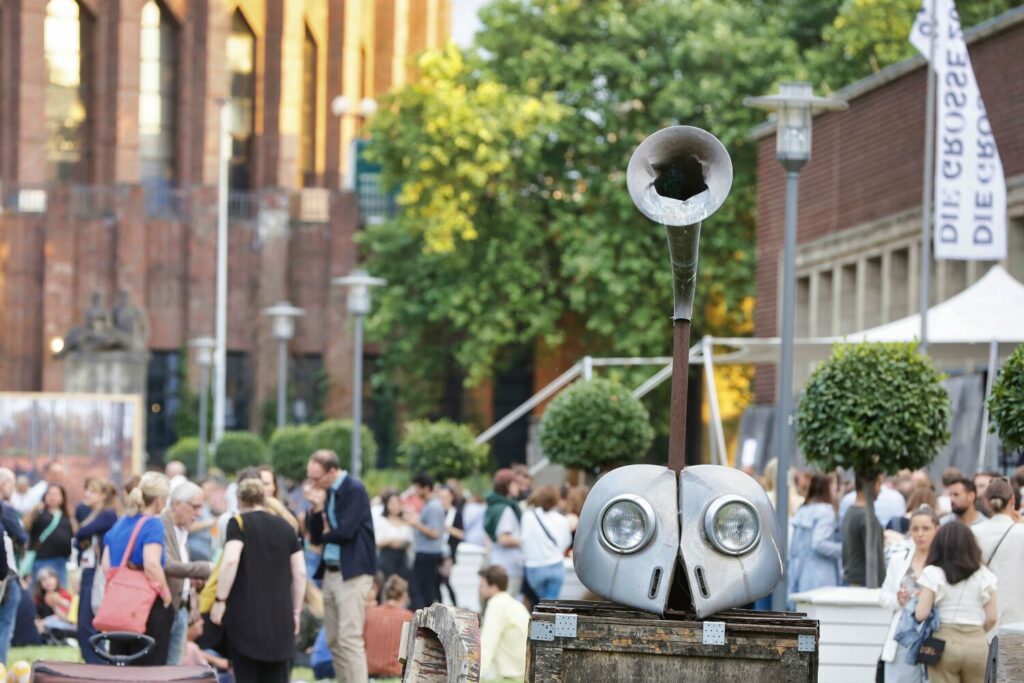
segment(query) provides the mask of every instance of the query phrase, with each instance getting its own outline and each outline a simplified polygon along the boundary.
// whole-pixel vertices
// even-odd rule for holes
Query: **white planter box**
[[[809,618],[818,620],[820,625],[819,676],[820,683],[874,683],[876,665],[892,619],[892,611],[879,605],[879,589],[844,587],[830,587],[792,595],[797,611],[806,612]]]

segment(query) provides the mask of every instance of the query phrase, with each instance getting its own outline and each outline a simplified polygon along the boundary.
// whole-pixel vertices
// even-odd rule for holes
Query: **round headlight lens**
[[[607,504],[602,512],[600,528],[602,539],[614,551],[622,553],[633,553],[644,547],[653,535],[655,523],[653,510],[648,502],[636,496],[620,496]]]
[[[731,555],[742,555],[755,546],[761,535],[760,517],[749,501],[738,496],[723,496],[713,502],[706,512],[705,521],[705,532],[712,545],[721,552]]]

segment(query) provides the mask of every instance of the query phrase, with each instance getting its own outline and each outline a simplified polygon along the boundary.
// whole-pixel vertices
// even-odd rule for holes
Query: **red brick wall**
[[[801,172],[798,218],[798,243],[803,243],[900,212],[920,206],[923,181],[925,73],[923,66],[849,102],[849,110],[817,116],[814,121],[812,159]],[[1024,54],[1024,22],[969,45],[969,51],[1008,178],[1024,172],[1024,70],[1020,66],[1020,55]],[[755,315],[756,335],[767,338],[777,334],[778,273],[783,239],[784,207],[784,171],[775,157],[774,133],[759,142],[756,310]],[[754,390],[758,402],[773,402],[775,390],[774,367],[759,367]]]

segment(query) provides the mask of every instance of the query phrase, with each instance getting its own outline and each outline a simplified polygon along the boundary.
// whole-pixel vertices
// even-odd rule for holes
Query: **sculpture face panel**
[[[581,582],[594,593],[631,607],[661,614],[669,607],[692,610],[700,617],[743,605],[770,593],[782,576],[783,565],[779,544],[781,533],[766,493],[750,476],[732,468],[709,465],[688,467],[677,475],[664,466],[636,465],[623,467],[606,474],[592,489],[582,509],[574,545],[574,564]]]

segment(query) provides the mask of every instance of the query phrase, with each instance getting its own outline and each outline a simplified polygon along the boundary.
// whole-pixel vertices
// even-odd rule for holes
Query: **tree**
[[[1024,345],[1019,345],[1000,370],[994,382],[988,404],[992,420],[991,431],[996,432],[1004,448],[1010,451],[1018,451],[1024,448]]]
[[[457,424],[449,420],[443,419],[434,422],[423,420],[407,423],[405,436],[399,448],[399,462],[413,473],[425,471],[438,482],[451,478],[461,479],[480,472],[488,466],[489,448],[487,444],[476,444],[474,433],[468,426]]]
[[[503,350],[539,339],[558,345],[567,316],[584,321],[584,347],[628,355],[664,353],[670,343],[672,326],[666,323],[672,285],[662,231],[637,213],[624,186],[625,167],[634,148],[646,136],[667,124],[684,123],[706,127],[724,140],[736,164],[733,196],[707,225],[703,237],[697,307],[724,300],[731,315],[719,316],[725,327],[703,331],[732,333],[745,320],[742,304],[753,292],[754,146],[747,133],[764,115],[738,105],[744,95],[765,93],[797,58],[793,42],[779,37],[778,21],[757,5],[736,0],[683,2],[519,0],[494,3],[483,12],[484,27],[478,38],[485,57],[472,59],[451,48],[421,59],[422,80],[395,93],[374,121],[372,151],[391,183],[401,185],[399,218],[363,233],[370,268],[390,281],[369,324],[370,334],[385,341],[385,371],[401,372],[420,382],[401,381],[404,404],[419,384],[429,406],[446,360],[452,356],[471,384],[490,376]],[[686,27],[684,31],[665,31],[666,26]]]
[[[343,469],[351,469],[352,428],[353,424],[350,419],[339,420],[326,420],[313,428],[309,436],[309,443],[310,453],[319,450],[330,450],[335,452]],[[378,449],[373,433],[366,425],[362,425],[360,434],[361,438],[362,469],[365,473],[376,466]]]
[[[909,41],[910,30],[922,4],[921,0],[843,0],[830,21],[825,5],[833,4],[834,0],[816,3],[821,11],[815,19],[826,20],[821,26],[821,42],[807,52],[807,61],[814,76],[825,89],[837,89],[877,72],[883,68],[916,54]],[[965,29],[999,14],[1020,4],[1019,0],[961,0],[956,3],[961,25]],[[783,4],[790,4],[790,0],[782,0]]]
[[[244,468],[270,464],[270,451],[259,435],[250,432],[240,431],[230,431],[225,433],[221,440],[217,445],[214,457],[214,464],[228,474],[235,474]]]
[[[312,427],[305,425],[293,426],[289,425],[274,430],[269,440],[272,462],[276,472],[286,478],[299,483],[306,478],[306,467],[309,457],[313,451],[311,444]]]
[[[902,469],[919,469],[929,464],[949,439],[948,424],[950,412],[949,397],[941,383],[943,376],[935,370],[929,358],[917,352],[914,343],[836,344],[829,359],[815,370],[808,382],[796,414],[797,441],[808,461],[829,472],[839,467],[854,471],[866,487],[868,523],[867,546],[867,586],[878,587],[876,546],[878,529],[874,509],[873,483],[879,474],[893,474]]]
[[[198,461],[199,441],[198,437],[192,436],[187,436],[181,438],[171,446],[168,449],[165,456],[165,462],[178,461],[182,462],[186,467],[188,473],[193,477],[198,474]]]
[[[558,395],[545,411],[540,433],[540,444],[545,455],[553,462],[570,467],[587,469],[616,466],[635,462],[644,456],[651,445],[654,435],[646,408],[624,386],[605,379],[597,378],[576,383]]]

